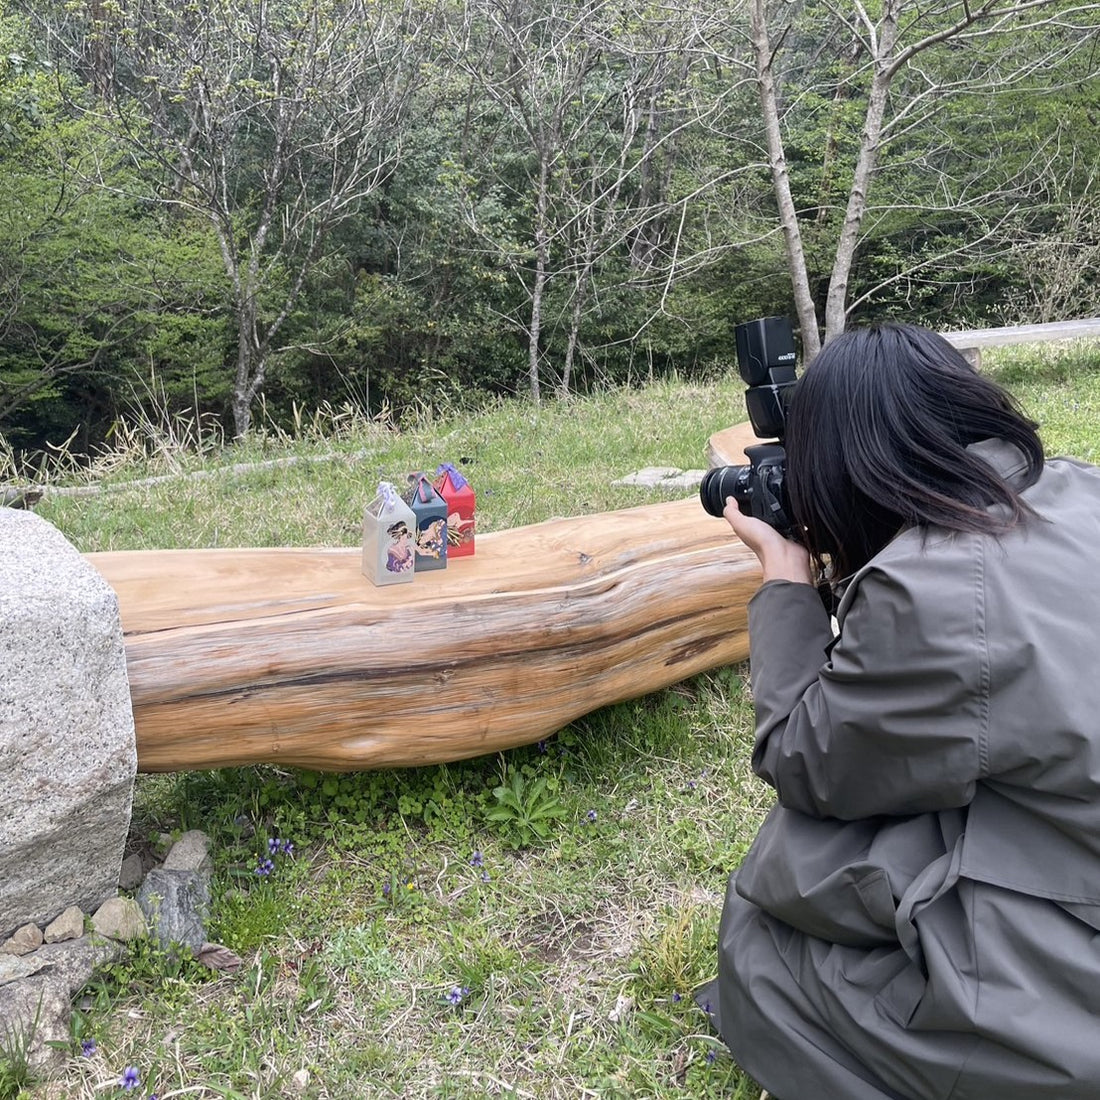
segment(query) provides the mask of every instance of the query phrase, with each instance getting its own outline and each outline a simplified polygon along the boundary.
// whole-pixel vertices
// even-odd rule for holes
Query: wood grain
[[[708,468],[721,466],[742,464],[747,461],[744,450],[746,446],[764,442],[756,437],[749,422],[744,422],[719,431],[710,436],[706,448],[706,456]]]
[[[198,769],[263,762],[339,771],[450,761],[534,742],[598,707],[657,690],[702,671],[740,661],[748,655],[746,603],[760,581],[757,562],[720,519],[709,517],[695,498],[566,519],[478,536],[477,553],[404,585],[377,587],[361,575],[359,549],[264,549],[131,551],[86,555],[119,597],[137,738],[138,768],[143,771]]]

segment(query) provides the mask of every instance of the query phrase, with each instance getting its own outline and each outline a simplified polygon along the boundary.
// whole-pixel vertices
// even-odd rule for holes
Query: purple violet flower
[[[140,1085],[140,1078],[139,1071],[133,1066],[126,1066],[119,1083],[122,1088],[126,1090],[130,1090]]]
[[[97,1046],[96,1040],[93,1038],[89,1038],[81,1041],[81,1052],[84,1057],[90,1057],[96,1052]]]
[[[471,866],[478,868],[483,867],[484,863],[483,854],[479,851],[474,851],[470,857],[469,861]]]

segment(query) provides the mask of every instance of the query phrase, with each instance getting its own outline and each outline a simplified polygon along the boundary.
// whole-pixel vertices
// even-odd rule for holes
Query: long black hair
[[[1038,479],[1044,460],[1036,423],[1025,416],[1008,393],[978,372],[945,339],[928,330],[907,324],[882,324],[849,331],[828,343],[809,365],[795,387],[786,418],[787,486],[793,511],[812,557],[834,582],[850,577],[905,527],[934,525],[957,531],[1001,533],[1018,524],[1028,510],[1014,489],[987,463],[965,449],[974,442],[994,437],[1006,440],[1021,450],[1026,467],[1020,490]]]

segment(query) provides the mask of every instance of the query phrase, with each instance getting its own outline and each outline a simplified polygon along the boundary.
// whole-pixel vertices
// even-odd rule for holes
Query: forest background
[[[50,446],[86,453],[107,440],[122,417],[149,409],[214,421],[241,437],[260,419],[282,427],[321,404],[374,414],[475,403],[484,395],[521,394],[537,401],[675,373],[686,379],[732,365],[734,324],[769,313],[795,318],[806,357],[852,319],[903,317],[945,330],[1100,314],[1100,4],[1057,0],[845,0],[606,2],[586,0],[0,0],[0,434],[20,457]]]

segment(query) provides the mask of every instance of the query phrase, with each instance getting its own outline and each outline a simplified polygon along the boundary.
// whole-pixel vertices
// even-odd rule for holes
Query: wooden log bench
[[[990,347],[1009,346],[1040,342],[1054,342],[1073,339],[1100,339],[1100,318],[1085,319],[953,332],[942,332],[942,337],[963,353],[975,367],[980,367],[982,350]]]
[[[136,731],[138,770],[155,772],[265,763],[338,771],[446,762],[536,742],[596,708],[660,689],[701,672],[744,660],[748,653],[746,605],[760,578],[755,557],[693,498],[565,519],[478,536],[476,554],[402,585],[376,587],[361,574],[359,549],[264,549],[128,551],[86,555],[118,594]]]

